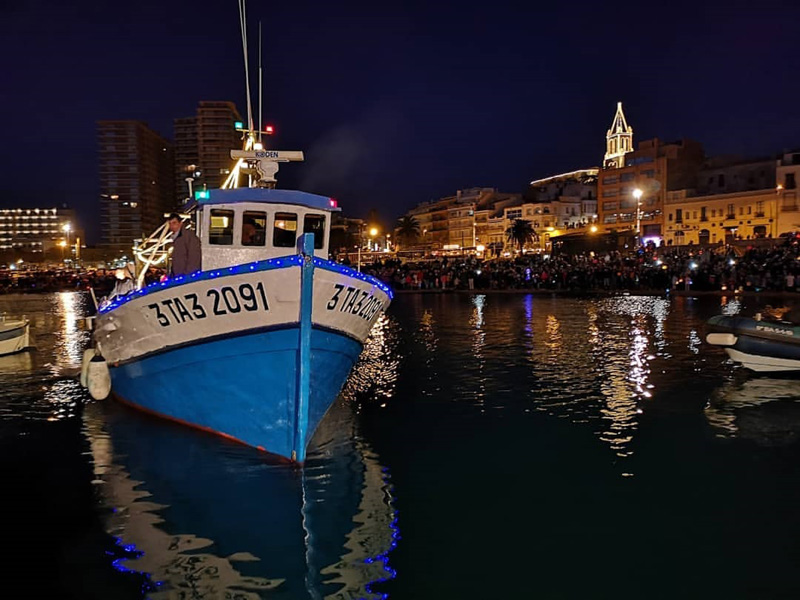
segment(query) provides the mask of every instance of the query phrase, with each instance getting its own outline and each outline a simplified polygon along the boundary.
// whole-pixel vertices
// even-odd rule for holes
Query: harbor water
[[[316,434],[304,469],[291,468],[247,447],[139,413],[112,400],[93,402],[78,383],[81,355],[90,337],[82,319],[91,312],[91,297],[78,291],[65,293],[0,296],[0,313],[31,319],[34,351],[0,358],[0,474],[3,484],[2,586],[14,597],[91,598],[412,598],[615,598],[698,598],[759,599],[800,598],[800,377],[755,375],[733,365],[722,351],[703,342],[705,320],[721,312],[750,314],[785,298],[630,296],[579,298],[519,293],[460,294],[400,294],[376,326],[344,390]]]

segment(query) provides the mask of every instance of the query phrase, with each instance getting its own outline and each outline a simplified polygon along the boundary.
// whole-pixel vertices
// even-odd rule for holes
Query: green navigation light
[[[243,129],[243,122],[241,121],[236,121],[234,124],[235,129]]]
[[[206,190],[199,190],[194,192],[195,200],[205,199],[209,199],[209,192]]]

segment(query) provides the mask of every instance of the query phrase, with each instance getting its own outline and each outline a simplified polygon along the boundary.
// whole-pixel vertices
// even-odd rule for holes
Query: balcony
[[[754,217],[759,218],[763,218],[765,215],[765,213],[763,212],[756,212],[755,214],[754,212]]]
[[[736,218],[736,217],[735,213],[729,213],[726,215],[726,219],[731,220],[735,220]]]
[[[706,222],[710,219],[706,216],[701,216],[699,220],[702,222]]]

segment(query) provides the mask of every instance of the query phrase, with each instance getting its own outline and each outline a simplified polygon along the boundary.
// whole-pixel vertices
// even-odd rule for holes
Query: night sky
[[[445,2],[249,1],[251,65],[256,66],[257,20],[263,20],[265,73],[264,120],[278,129],[272,148],[306,151],[306,163],[282,166],[278,184],[337,197],[347,216],[365,216],[373,207],[388,223],[418,203],[473,186],[498,187],[501,191],[518,192],[532,179],[600,164],[617,101],[622,101],[636,142],[656,136],[668,141],[686,136],[704,143],[707,154],[772,155],[784,149],[800,147],[800,58],[796,35],[800,8],[791,3],[613,2],[551,2],[545,7],[518,8],[518,1]],[[78,210],[91,243],[99,237],[96,120],[139,119],[171,139],[173,118],[193,115],[199,100],[233,100],[243,113],[246,106],[237,2],[231,0],[106,2],[25,0],[0,7],[0,105],[4,119],[0,149],[0,207],[70,205]]]

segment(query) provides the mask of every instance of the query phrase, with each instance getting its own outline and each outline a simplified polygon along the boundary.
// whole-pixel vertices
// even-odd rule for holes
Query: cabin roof
[[[300,191],[268,188],[237,188],[235,189],[213,189],[208,191],[208,197],[198,199],[198,205],[232,204],[248,202],[274,204],[293,204],[321,210],[334,211],[342,210],[336,206],[336,201],[328,197]]]

